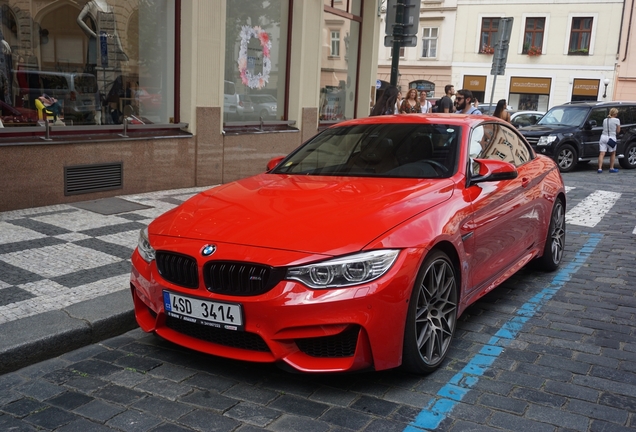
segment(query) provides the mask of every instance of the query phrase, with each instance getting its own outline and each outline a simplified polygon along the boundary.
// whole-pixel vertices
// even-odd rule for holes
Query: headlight
[[[550,135],[546,136],[541,136],[538,141],[537,145],[540,146],[545,146],[549,145],[557,139],[557,136],[553,135]]]
[[[155,259],[155,249],[151,245],[148,238],[148,231],[147,227],[141,230],[140,230],[138,242],[138,246],[137,248],[139,253],[144,260],[149,263]]]
[[[289,268],[285,278],[299,281],[312,288],[321,289],[351,286],[369,282],[378,278],[387,272],[391,267],[399,254],[399,250],[378,250],[342,257],[318,263]]]

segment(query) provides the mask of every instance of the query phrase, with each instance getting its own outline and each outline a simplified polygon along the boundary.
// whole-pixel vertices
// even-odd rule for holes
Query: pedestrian
[[[420,98],[419,100],[421,108],[421,112],[424,113],[431,113],[432,111],[432,107],[431,102],[427,100],[427,92],[425,91],[421,91],[420,94]]]
[[[507,101],[504,99],[500,99],[502,100],[499,100],[494,111],[493,116],[496,117],[500,118],[505,121],[510,122],[510,114],[507,110]]]
[[[617,117],[618,112],[618,108],[611,108],[608,117],[604,119],[603,124],[602,133],[599,142],[598,173],[602,173],[603,172],[602,168],[604,159],[606,152],[610,154],[610,166],[609,173],[616,173],[620,170],[614,168],[615,158],[617,143],[617,136],[620,132],[620,121]]]
[[[462,89],[457,92],[455,100],[456,108],[456,113],[461,114],[482,114],[480,110],[472,105],[474,100],[474,97],[471,91],[466,89]]]
[[[400,113],[400,107],[403,100],[402,94],[401,91],[398,90],[397,98],[396,101],[395,105],[395,109],[394,113],[396,114]]]
[[[412,88],[407,91],[406,98],[402,102],[400,109],[400,113],[405,114],[417,113],[421,113],[421,108],[420,103],[418,99],[418,94],[416,88]]]
[[[454,86],[449,84],[445,86],[445,95],[437,103],[438,108],[438,112],[443,113],[451,113],[455,112],[454,104],[452,98],[455,94]]]
[[[397,101],[397,99],[399,92],[396,86],[388,86],[384,91],[380,97],[377,101],[372,110],[370,116],[389,115],[395,114],[395,108]]]

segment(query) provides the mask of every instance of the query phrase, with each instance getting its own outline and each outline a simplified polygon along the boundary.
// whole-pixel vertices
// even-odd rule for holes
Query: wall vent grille
[[[123,186],[123,162],[116,163],[85,165],[64,167],[64,181],[65,195],[76,195],[108,190],[121,189]]]

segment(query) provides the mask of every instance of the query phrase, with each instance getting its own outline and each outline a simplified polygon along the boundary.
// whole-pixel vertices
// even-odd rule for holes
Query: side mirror
[[[473,159],[473,172],[478,168],[478,173],[473,173],[470,179],[470,185],[485,182],[515,179],[517,177],[518,173],[515,166],[511,163],[492,159]]]
[[[589,130],[590,129],[597,126],[597,124],[596,120],[588,120],[585,124],[585,128]]]
[[[270,171],[274,169],[285,157],[286,156],[281,156],[273,158],[267,163],[267,171]]]

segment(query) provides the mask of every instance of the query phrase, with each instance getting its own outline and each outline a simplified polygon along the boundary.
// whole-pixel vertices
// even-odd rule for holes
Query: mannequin
[[[89,39],[86,63],[86,70],[96,76],[100,94],[106,96],[111,92],[113,85],[122,74],[121,63],[129,60],[123,49],[116,27],[116,20],[113,8],[104,0],[89,0],[78,16],[76,21]],[[118,95],[112,95],[107,102],[117,103],[116,99]],[[110,117],[108,111],[102,119]]]

